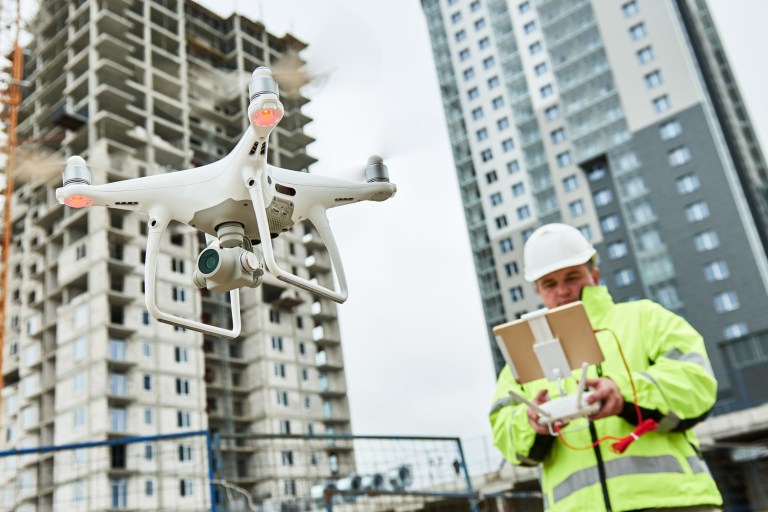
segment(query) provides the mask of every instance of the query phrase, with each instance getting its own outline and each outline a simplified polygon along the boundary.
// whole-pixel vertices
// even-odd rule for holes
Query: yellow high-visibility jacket
[[[655,303],[647,300],[615,304],[605,287],[595,286],[582,289],[582,299],[593,329],[612,329],[620,343],[634,380],[643,419],[650,417],[659,422],[659,428],[638,438],[622,455],[610,451],[611,440],[605,441],[594,449],[579,451],[568,448],[557,437],[537,435],[527,419],[527,406],[512,399],[507,391],[512,390],[531,399],[543,388],[548,388],[550,397],[558,397],[557,384],[542,379],[522,385],[516,383],[508,365],[499,375],[494,402],[490,415],[495,444],[509,462],[524,465],[542,464],[542,487],[545,509],[552,511],[626,511],[658,507],[679,507],[699,505],[721,506],[722,498],[701,455],[696,437],[689,429],[704,418],[714,406],[717,386],[705,349],[702,337],[686,321]],[[566,442],[573,447],[586,447],[604,435],[622,437],[631,433],[637,423],[630,381],[614,337],[606,331],[596,334],[605,359],[601,365],[590,367],[588,377],[595,378],[601,376],[611,378],[617,385],[625,400],[625,407],[620,415],[589,422],[586,418],[573,421],[563,429]],[[565,381],[566,393],[575,393],[578,382],[573,376]]]

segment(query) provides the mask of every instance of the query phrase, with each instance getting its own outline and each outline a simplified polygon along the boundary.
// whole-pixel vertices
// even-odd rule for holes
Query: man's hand
[[[529,407],[527,410],[527,414],[530,424],[537,434],[546,435],[550,435],[549,426],[539,423],[539,414],[533,409]],[[532,402],[539,405],[549,401],[548,390],[543,389],[533,398]]]
[[[591,420],[595,420],[616,415],[622,411],[625,401],[614,381],[608,378],[599,378],[595,379],[587,379],[585,383],[593,392],[586,400],[590,404],[600,401],[602,402],[602,406],[598,412],[588,417]]]

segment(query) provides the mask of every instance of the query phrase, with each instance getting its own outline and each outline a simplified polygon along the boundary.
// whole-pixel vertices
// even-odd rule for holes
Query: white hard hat
[[[596,255],[596,250],[578,229],[568,225],[559,223],[551,223],[540,227],[530,235],[524,247],[524,278],[529,282],[534,282],[545,275],[560,269],[587,263]]]

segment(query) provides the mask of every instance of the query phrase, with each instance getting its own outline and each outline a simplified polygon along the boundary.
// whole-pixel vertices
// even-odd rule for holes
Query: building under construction
[[[217,471],[261,503],[310,494],[306,467],[325,468],[331,477],[353,461],[352,445],[319,443],[316,451],[297,454],[243,448],[232,436],[239,434],[318,434],[351,432],[336,305],[267,277],[260,288],[242,291],[243,334],[231,342],[154,321],[145,309],[143,284],[147,218],[130,212],[98,208],[77,210],[61,207],[53,196],[65,158],[78,154],[87,160],[97,184],[205,165],[228,154],[247,127],[247,78],[257,66],[301,65],[300,53],[306,44],[290,35],[275,36],[259,22],[236,14],[224,19],[195,3],[182,0],[44,0],[28,28],[34,38],[25,50],[23,99],[19,107],[17,184],[10,210],[11,247],[6,254],[7,287],[6,326],[2,349],[3,401],[0,450],[207,429],[222,435]],[[70,510],[136,509],[155,510],[201,510],[207,490],[193,484],[208,477],[206,465],[198,463],[204,448],[181,440],[169,449],[148,448],[141,444],[113,446],[101,460],[82,464],[70,454],[42,454],[0,467],[0,497],[2,510]],[[231,318],[228,295],[198,292],[191,279],[195,260],[204,242],[189,228],[177,224],[163,243],[158,268],[158,303],[173,314],[226,327]],[[315,160],[305,150],[313,139],[303,132],[311,119],[301,112],[308,100],[299,93],[300,73],[281,83],[286,116],[271,137],[270,164],[304,173]],[[274,241],[278,263],[303,277],[333,287],[329,256],[314,230],[301,224]],[[275,460],[268,472],[255,473],[256,460]]]

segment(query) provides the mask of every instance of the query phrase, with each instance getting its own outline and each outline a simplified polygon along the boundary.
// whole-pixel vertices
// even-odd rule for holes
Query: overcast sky
[[[398,195],[384,203],[361,203],[328,213],[344,260],[351,298],[339,308],[353,429],[356,434],[459,436],[469,440],[489,435],[487,416],[495,381],[469,244],[441,104],[425,19],[418,0],[265,0],[229,1],[211,9],[226,16],[233,10],[264,21],[268,29],[277,35],[289,32],[311,45],[304,54],[311,72],[326,76],[306,91],[312,100],[305,110],[314,120],[306,130],[318,140],[308,150],[320,160],[311,172],[357,179],[369,154],[383,153],[392,181],[398,185]],[[768,82],[764,64],[757,57],[768,42],[764,21],[768,18],[768,0],[708,0],[761,141],[768,133]]]

